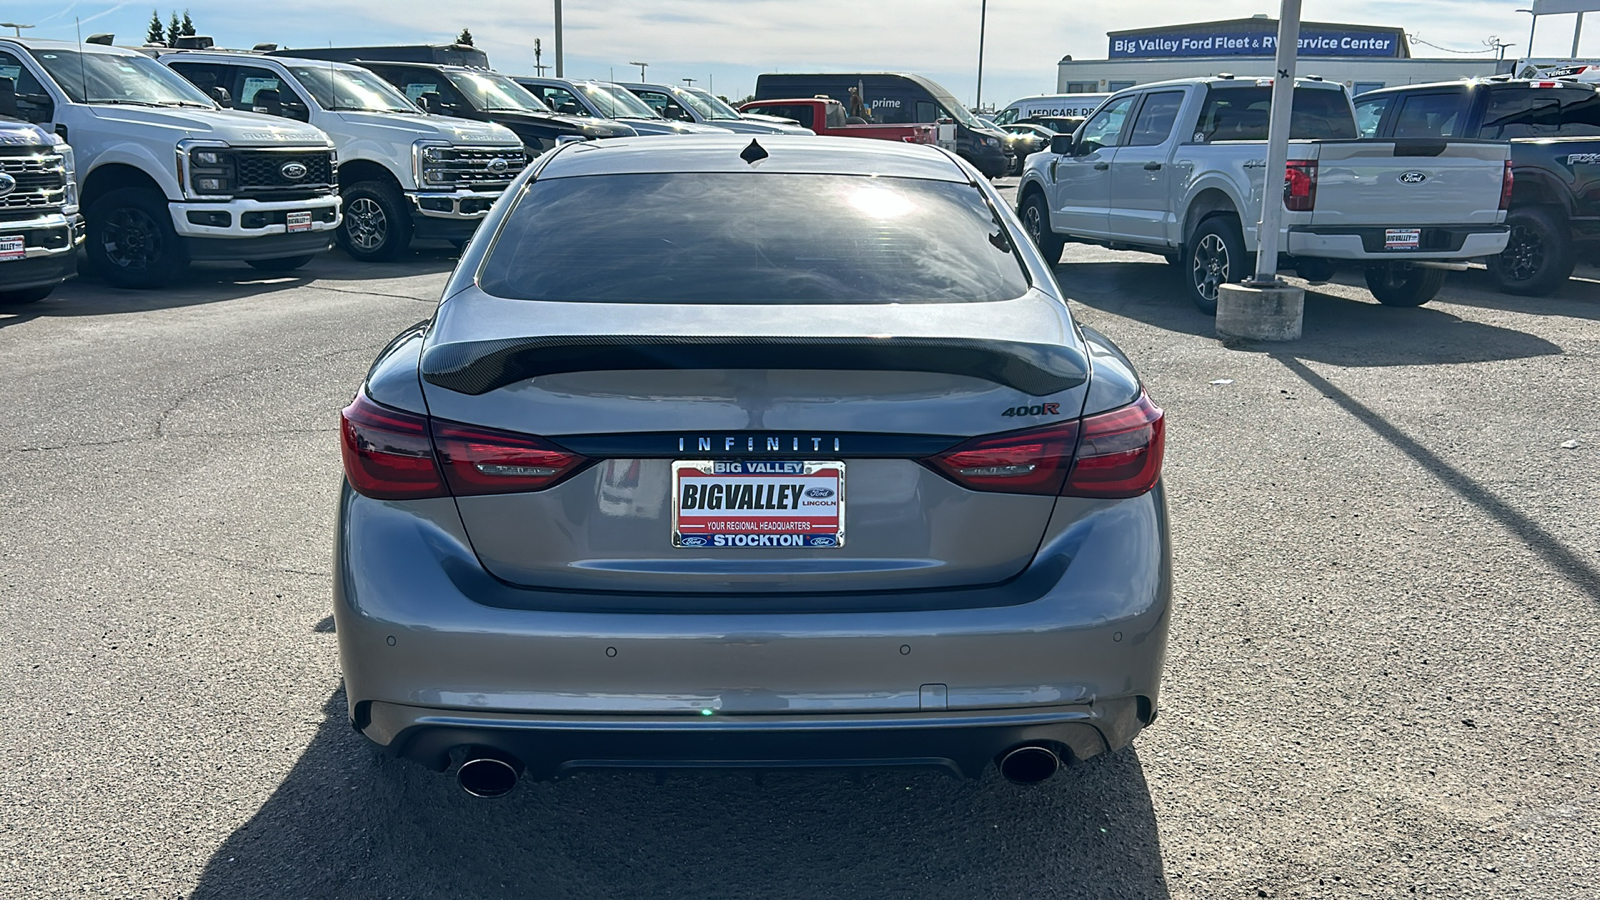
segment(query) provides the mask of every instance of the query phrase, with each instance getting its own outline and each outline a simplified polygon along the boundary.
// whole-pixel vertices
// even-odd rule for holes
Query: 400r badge
[[[1000,414],[1004,417],[1060,415],[1060,407],[1058,403],[1046,403],[1029,406],[1020,406],[1008,408]]]

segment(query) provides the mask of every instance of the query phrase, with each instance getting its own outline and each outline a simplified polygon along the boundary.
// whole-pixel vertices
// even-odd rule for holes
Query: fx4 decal
[[[1059,403],[1047,403],[1033,406],[1020,406],[1009,408],[1003,411],[1001,415],[1005,417],[1059,415]]]

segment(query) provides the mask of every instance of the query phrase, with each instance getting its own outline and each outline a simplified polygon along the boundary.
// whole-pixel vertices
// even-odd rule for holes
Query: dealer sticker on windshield
[[[1387,228],[1385,232],[1385,250],[1414,250],[1419,248],[1420,244],[1421,228]]]
[[[694,549],[717,548],[839,548],[845,543],[844,514],[845,464],[837,461],[788,461],[763,459],[674,461],[672,542],[675,547]]]

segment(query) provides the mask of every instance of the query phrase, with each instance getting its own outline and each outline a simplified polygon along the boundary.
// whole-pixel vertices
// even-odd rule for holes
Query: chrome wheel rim
[[[1023,221],[1025,228],[1036,247],[1039,247],[1042,237],[1042,227],[1041,216],[1036,204],[1030,203],[1025,208],[1023,214]]]
[[[358,197],[347,205],[345,211],[346,230],[352,244],[362,250],[371,251],[383,246],[387,235],[387,219],[380,204],[368,197]]]
[[[1208,233],[1197,245],[1192,264],[1193,284],[1198,294],[1207,301],[1216,301],[1221,284],[1228,283],[1230,271],[1230,260],[1227,246],[1220,236]]]
[[[160,258],[163,248],[162,236],[156,222],[142,210],[135,207],[123,207],[115,210],[108,216],[102,231],[102,245],[107,259],[114,265],[122,269],[143,270],[151,268]]]

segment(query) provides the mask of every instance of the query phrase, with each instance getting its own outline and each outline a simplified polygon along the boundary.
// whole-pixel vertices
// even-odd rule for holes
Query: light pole
[[[555,48],[555,73],[557,78],[564,78],[563,49],[562,6],[562,0],[554,0],[554,26]]]
[[[1532,57],[1533,47],[1533,40],[1536,27],[1538,14],[1533,9],[1519,8],[1516,12],[1528,13],[1531,17],[1529,38],[1526,46],[1528,59]]]
[[[646,62],[630,61],[628,65],[634,65],[640,67],[640,79],[642,83],[647,79],[645,73],[649,63]]]
[[[692,87],[693,83],[699,79],[692,77],[685,77],[681,79],[687,86]]]
[[[10,27],[14,29],[15,36],[20,37],[20,30],[26,28],[34,28],[35,26],[31,24],[21,24],[9,22],[0,23],[0,27]]]
[[[975,106],[980,110],[982,109],[981,97],[986,17],[987,0],[981,0],[980,13],[980,34],[977,75],[976,98]]]

